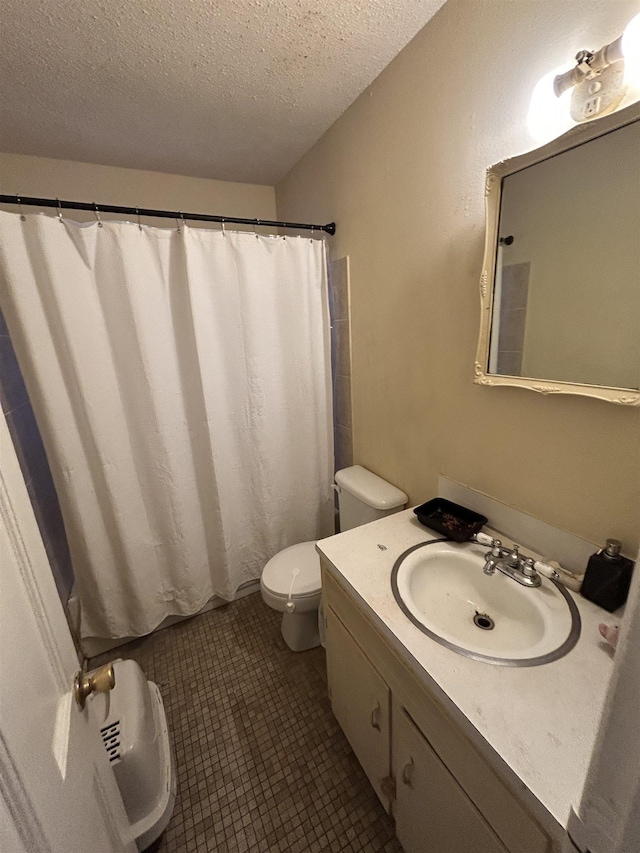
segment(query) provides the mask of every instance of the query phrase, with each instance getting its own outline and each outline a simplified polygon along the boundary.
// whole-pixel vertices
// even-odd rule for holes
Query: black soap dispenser
[[[631,560],[620,554],[621,544],[617,539],[607,539],[605,548],[600,550],[590,557],[580,592],[582,596],[610,612],[614,611],[626,601],[630,585],[634,564]]]

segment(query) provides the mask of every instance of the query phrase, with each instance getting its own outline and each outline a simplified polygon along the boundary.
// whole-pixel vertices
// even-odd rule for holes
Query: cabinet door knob
[[[410,758],[408,763],[404,767],[402,773],[402,782],[409,787],[413,787],[412,782],[413,771],[414,767],[414,763],[412,758]]]
[[[371,726],[376,730],[380,731],[380,727],[379,716],[381,709],[379,701],[374,708],[371,713]]]

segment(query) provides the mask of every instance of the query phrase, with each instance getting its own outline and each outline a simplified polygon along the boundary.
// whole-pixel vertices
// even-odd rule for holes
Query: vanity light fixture
[[[571,118],[577,123],[589,120],[617,108],[631,85],[640,65],[640,15],[637,15],[627,26],[624,33],[617,39],[593,53],[587,50],[581,50],[576,56],[576,65],[570,70],[555,76],[553,83],[554,93],[559,99],[565,91],[572,89],[570,108]]]
[[[595,51],[581,50],[576,56],[576,64],[568,70],[564,67],[548,73],[541,78],[534,89],[531,99],[528,120],[530,130],[538,142],[542,143],[560,135],[575,124],[585,122],[615,110],[628,94],[633,101],[640,97],[640,13],[630,21],[623,34],[619,38]]]

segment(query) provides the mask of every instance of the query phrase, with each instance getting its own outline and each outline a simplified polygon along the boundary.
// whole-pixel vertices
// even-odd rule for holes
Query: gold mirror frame
[[[507,176],[617,129],[640,120],[640,101],[621,110],[586,123],[577,125],[561,136],[539,148],[501,162],[487,169],[485,187],[485,203],[486,229],[483,265],[480,283],[481,316],[479,338],[474,371],[474,383],[486,386],[508,386],[526,388],[544,394],[568,394],[586,396],[628,406],[640,406],[640,390],[571,383],[563,381],[544,380],[487,373],[492,322],[493,290],[497,252],[498,231],[503,179]]]

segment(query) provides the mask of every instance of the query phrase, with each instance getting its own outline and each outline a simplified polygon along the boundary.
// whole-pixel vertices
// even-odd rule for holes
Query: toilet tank
[[[355,465],[336,472],[335,479],[338,491],[340,526],[342,532],[400,511],[408,501],[407,494],[361,466]]]

